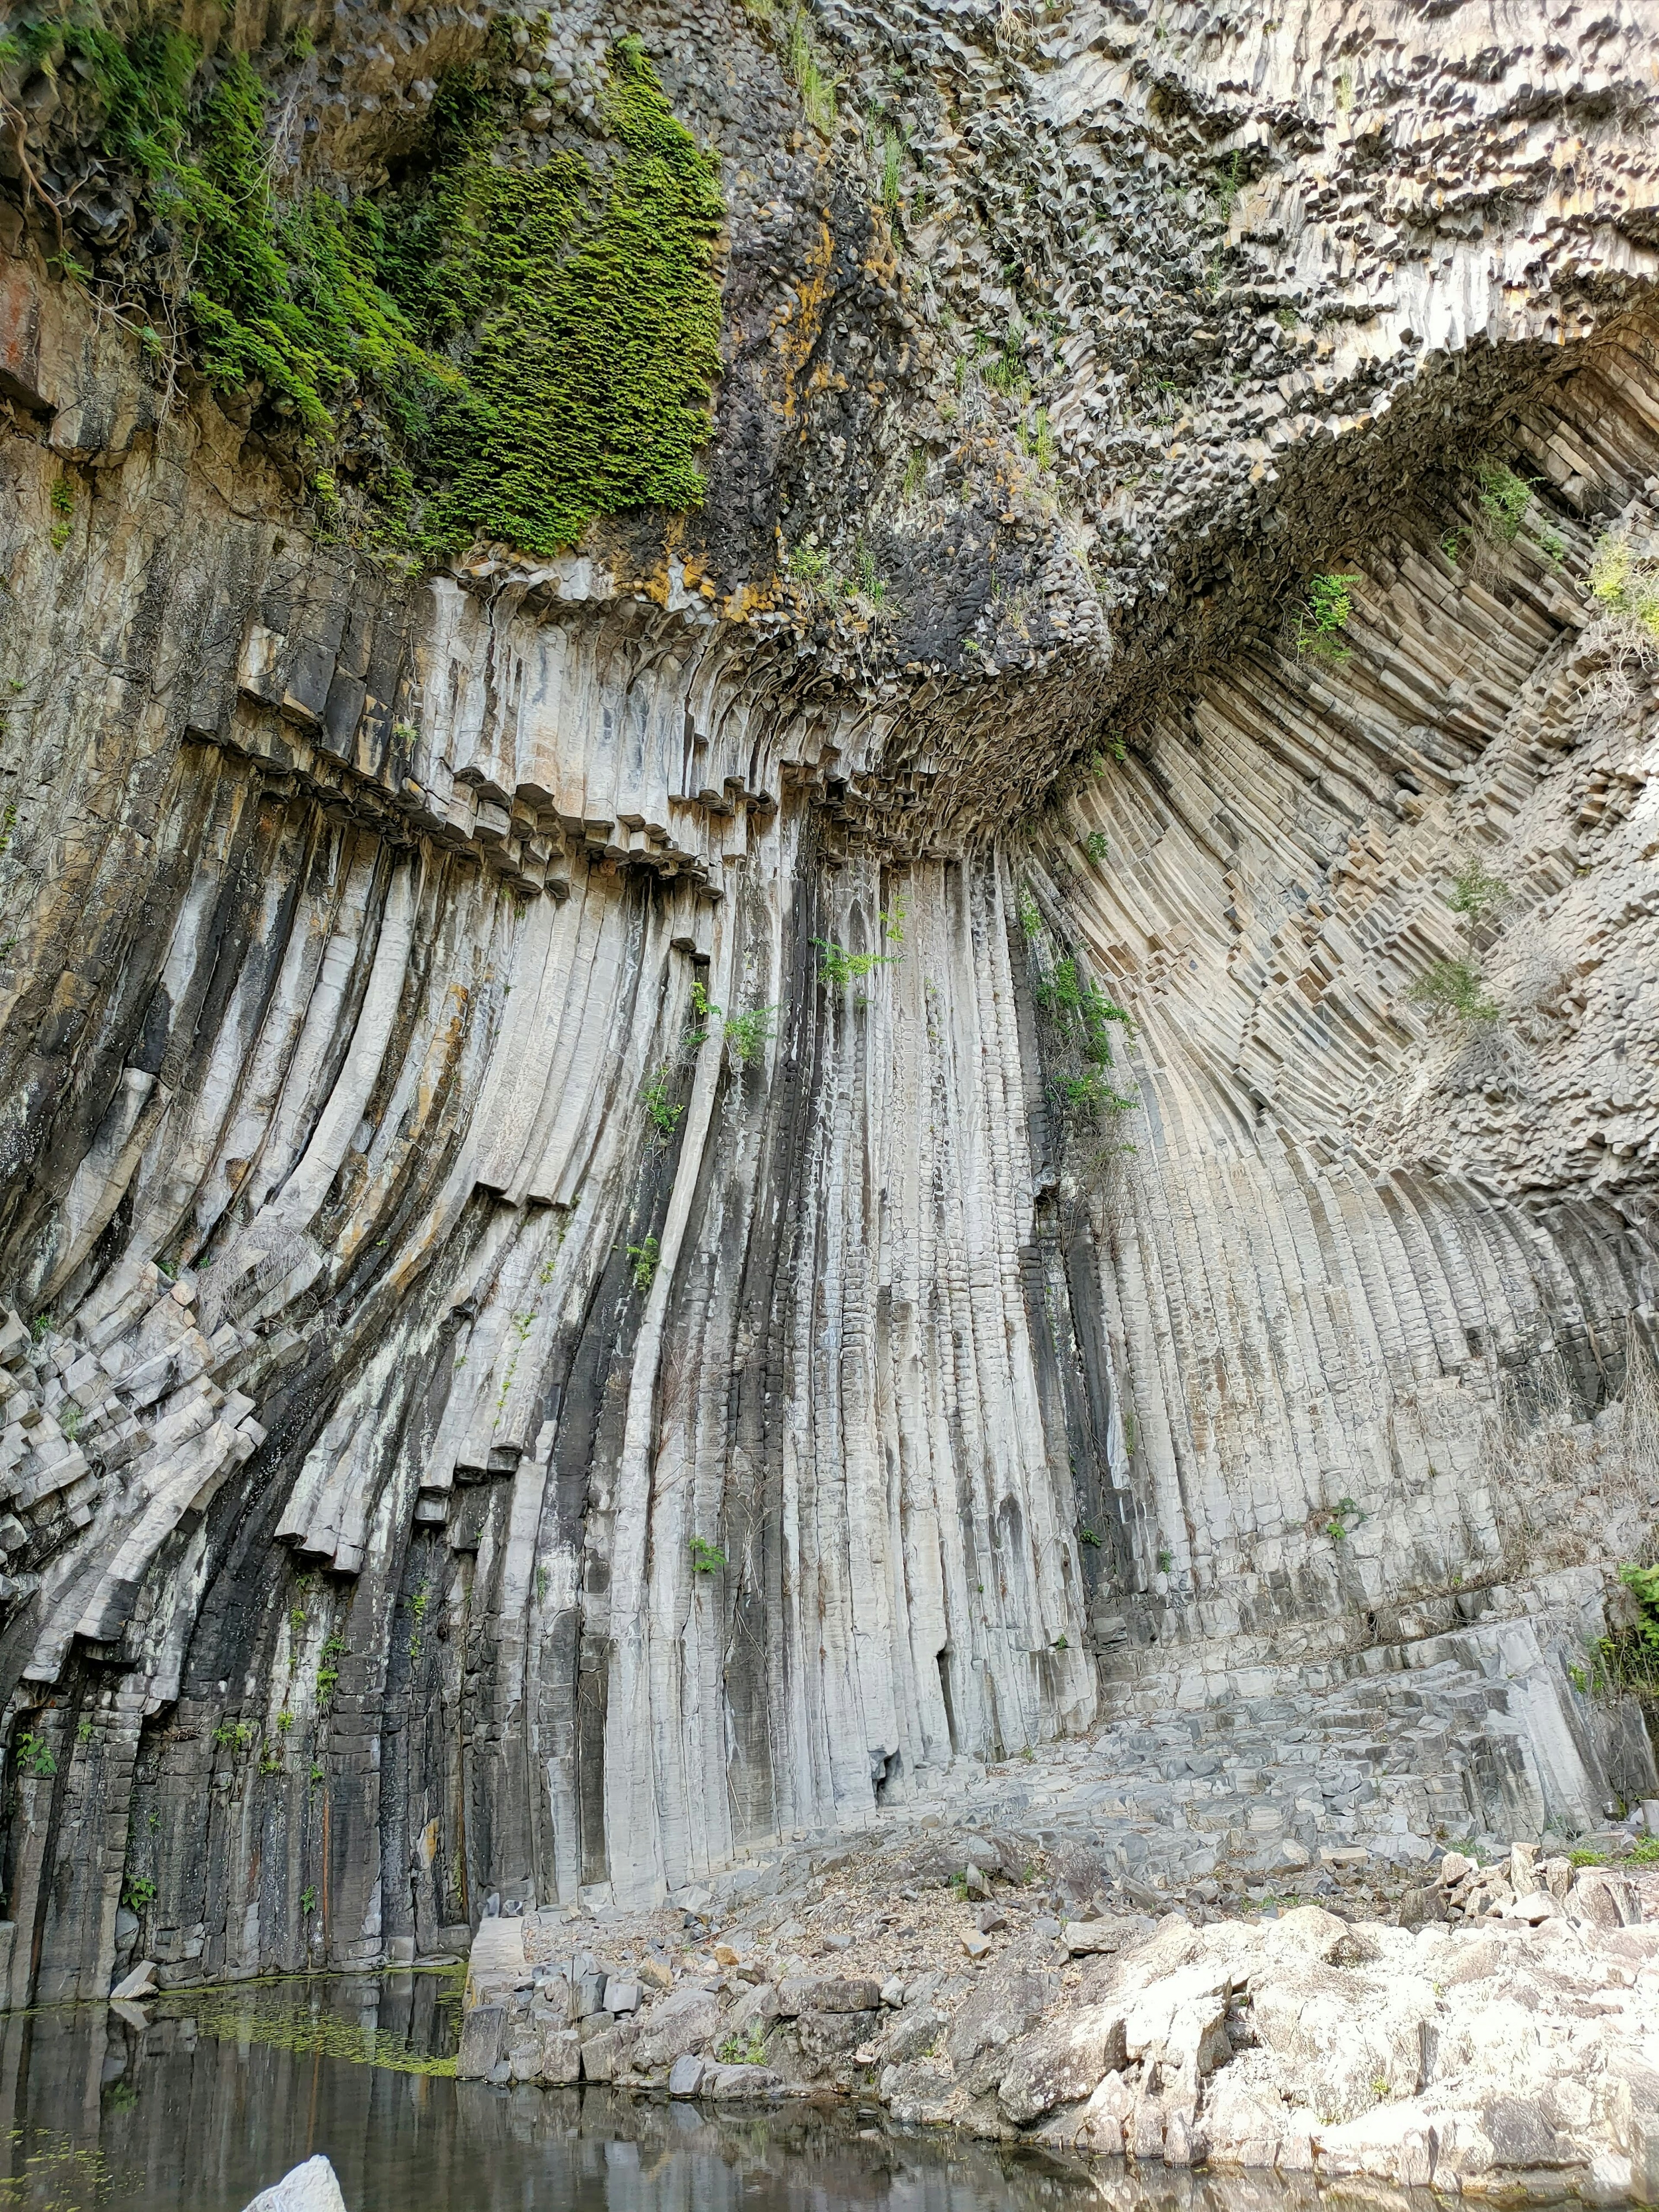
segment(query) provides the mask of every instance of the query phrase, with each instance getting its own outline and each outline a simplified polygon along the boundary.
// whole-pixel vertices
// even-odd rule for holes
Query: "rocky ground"
[[[1036,1820],[1004,1824],[964,1809],[787,1854],[652,1914],[537,1912],[486,1920],[474,1944],[459,2071],[496,2082],[586,2082],[721,2101],[847,2094],[884,2106],[891,2120],[1136,2162],[1375,2178],[1513,2200],[1577,2193],[1591,2203],[1645,2200],[1659,2170],[1659,1881],[1636,1815],[1566,1852],[1482,1837],[1462,1852],[1413,1832],[1302,1848],[1290,1834],[1243,1854],[1206,1849],[1207,1871],[1178,1882],[1170,1853],[1147,1850],[1127,1872],[1121,1838],[1099,1841],[1066,1820],[1068,1771],[1089,1772],[1100,1745],[1044,1765]],[[1131,1796],[1195,1782],[1169,1741],[1110,1787]],[[1340,1762],[1326,1778],[1353,1787]]]

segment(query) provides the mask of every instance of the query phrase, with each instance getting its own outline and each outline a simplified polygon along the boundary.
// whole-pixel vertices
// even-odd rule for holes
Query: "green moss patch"
[[[175,242],[172,281],[203,372],[221,390],[250,389],[292,425],[320,516],[339,532],[403,557],[432,558],[478,539],[503,540],[542,558],[574,543],[592,519],[654,504],[681,512],[700,504],[705,486],[696,457],[710,434],[709,392],[720,368],[720,306],[712,262],[724,214],[714,163],[673,115],[639,42],[624,38],[612,49],[598,141],[527,168],[505,166],[498,155],[509,109],[488,63],[447,76],[403,184],[356,198],[313,189],[285,204],[274,191],[266,157],[266,90],[248,59],[237,56],[206,82],[198,46],[179,31],[153,26],[121,41],[94,20],[72,17],[25,27],[0,53],[0,67],[70,69],[98,107],[100,149],[131,170]]]

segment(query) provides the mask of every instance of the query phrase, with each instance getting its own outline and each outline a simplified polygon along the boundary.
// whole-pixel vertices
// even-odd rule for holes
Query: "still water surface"
[[[890,2130],[875,2111],[809,2106],[718,2116],[707,2109],[589,2091],[497,2090],[429,2070],[453,2050],[459,1998],[456,1977],[416,1972],[267,1984],[165,1999],[142,2019],[82,2007],[7,2016],[0,2027],[0,2206],[59,2212],[238,2212],[255,2193],[317,2150],[334,2161],[350,2212],[1316,2212],[1314,2192],[1250,2182],[1229,2188],[1173,2176],[1146,2186],[1047,2158]]]

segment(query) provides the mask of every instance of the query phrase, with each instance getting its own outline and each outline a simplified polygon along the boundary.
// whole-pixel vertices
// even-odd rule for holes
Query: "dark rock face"
[[[550,561],[490,547],[411,579],[325,530],[270,395],[159,377],[119,287],[142,276],[117,177],[74,186],[90,289],[61,282],[50,204],[4,168],[0,1121],[0,1479],[9,2002],[90,1995],[145,1957],[164,1982],[458,1948],[495,1894],[508,1905],[673,1893],[756,1842],[863,1815],[1096,1718],[1204,1705],[1390,1648],[1403,1669],[1455,1661],[1514,1684],[1466,1814],[1533,1833],[1652,1786],[1645,1743],[1569,1686],[1612,1560],[1645,1542],[1656,957],[1645,725],[1655,421],[1644,92],[1606,93],[1640,25],[1617,13],[1462,71],[1401,10],[1401,56],[1335,54],[1318,9],[1171,48],[1118,15],[1040,33],[978,17],[835,18],[843,125],[822,133],[761,28],[647,9],[635,26],[678,113],[722,156],[725,358],[699,514],[614,517]],[[348,50],[252,59],[283,86],[312,182],[378,191],[487,27],[360,22]],[[578,10],[546,32],[547,101],[577,111],[605,42]],[[1312,577],[1349,587],[1335,632],[1313,629]],[[43,95],[22,150],[62,149]]]

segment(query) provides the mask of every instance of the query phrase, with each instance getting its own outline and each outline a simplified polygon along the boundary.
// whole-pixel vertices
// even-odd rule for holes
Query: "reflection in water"
[[[316,2150],[332,2160],[351,2212],[1317,2212],[1315,2191],[1268,2179],[1218,2184],[1175,2175],[1145,2183],[1031,2154],[888,2130],[876,2113],[796,2105],[730,2114],[602,2092],[501,2091],[427,2070],[453,2049],[459,1991],[453,1978],[409,1973],[250,1985],[167,1999],[147,2025],[85,2007],[5,2016],[0,2030],[0,2204],[52,2212],[230,2212]],[[1403,2209],[1405,2192],[1377,2192]]]

